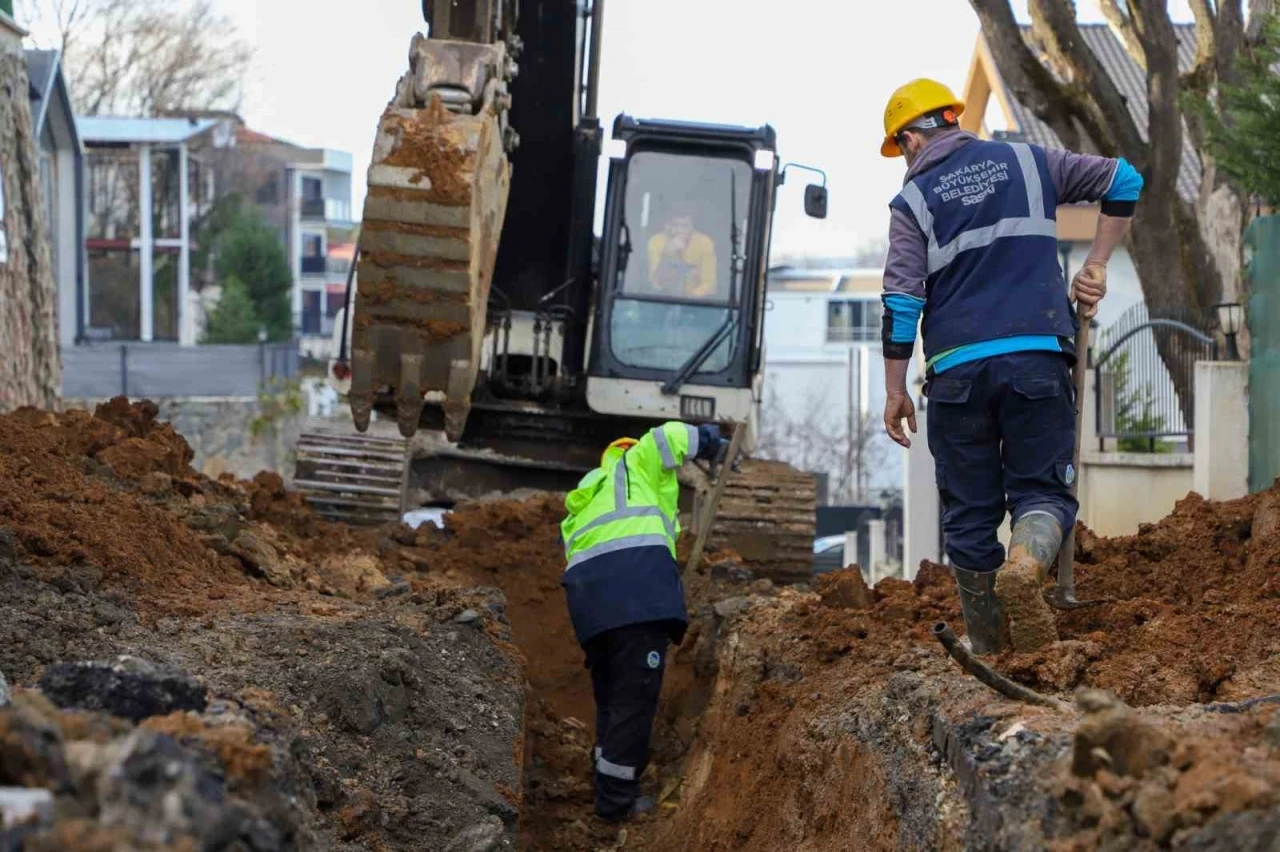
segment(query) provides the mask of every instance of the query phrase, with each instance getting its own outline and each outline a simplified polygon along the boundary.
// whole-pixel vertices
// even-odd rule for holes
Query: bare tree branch
[[[1164,0],[1129,0],[1135,27],[1147,55],[1149,166],[1153,174],[1160,174],[1175,187],[1182,160],[1183,118],[1178,102],[1180,83],[1178,68],[1177,39]]]
[[[969,0],[986,34],[986,41],[1006,86],[1017,99],[1053,130],[1067,147],[1076,149],[1080,147],[1080,133],[1073,119],[1071,104],[1063,88],[1048,69],[1043,66],[1026,43],[1007,0]]]
[[[1102,13],[1108,22],[1118,34],[1128,53],[1141,68],[1145,70],[1146,66],[1146,60],[1145,53],[1135,31],[1131,20],[1127,12],[1120,7],[1119,0],[1099,0]]]
[[[76,61],[67,64],[74,99],[82,112],[151,115],[187,111],[234,110],[239,107],[244,75],[251,59],[251,51],[230,20],[217,13],[211,0],[186,0],[178,9],[163,0],[56,0],[64,4],[68,46]]]
[[[1138,163],[1143,163],[1145,146],[1141,133],[1115,81],[1084,41],[1076,21],[1074,1],[1070,0],[1029,0],[1033,34],[1042,39],[1049,58],[1067,83],[1064,90],[1072,100],[1078,117],[1103,154],[1114,156],[1122,154]]]

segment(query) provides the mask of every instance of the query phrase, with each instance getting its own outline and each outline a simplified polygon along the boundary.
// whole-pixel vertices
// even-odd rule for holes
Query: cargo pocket
[[[1029,400],[1036,400],[1049,399],[1059,396],[1062,392],[1062,386],[1059,380],[1046,377],[1013,377],[1011,384],[1014,391],[1021,396]]]
[[[968,401],[972,383],[971,379],[961,379],[941,377],[935,377],[927,381],[924,390],[925,396],[933,403],[956,404],[963,404]]]

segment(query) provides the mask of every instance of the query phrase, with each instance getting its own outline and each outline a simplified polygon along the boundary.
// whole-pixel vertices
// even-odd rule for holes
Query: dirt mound
[[[286,493],[279,477],[265,472],[248,483],[208,479],[191,469],[192,450],[168,423],[156,422],[156,405],[117,398],[99,406],[93,415],[79,409],[58,414],[25,409],[0,418],[0,525],[8,529],[25,560],[52,575],[59,567],[82,566],[99,572],[104,587],[126,593],[145,615],[196,615],[215,610],[260,610],[280,599],[277,589],[306,588],[331,594],[352,595],[389,585],[382,569],[398,570],[398,562],[383,559],[376,531],[352,529],[316,518],[297,495]]]
[[[1078,597],[1111,599],[1111,603],[1063,614],[1058,619],[1061,642],[1035,654],[1013,656],[1001,662],[1003,670],[1022,682],[1045,689],[1067,691],[1083,685],[1109,690],[1130,704],[1181,704],[1245,698],[1268,691],[1280,691],[1280,634],[1259,626],[1280,623],[1280,500],[1280,487],[1266,493],[1224,503],[1211,503],[1193,494],[1178,502],[1173,513],[1156,524],[1145,525],[1136,536],[1105,540],[1084,532],[1077,556]]]
[[[318,519],[271,474],[248,483],[209,479],[192,471],[186,441],[155,419],[154,405],[114,400],[94,413],[24,411],[0,417],[0,668],[17,689],[14,708],[0,710],[0,785],[50,785],[56,798],[55,823],[22,838],[0,829],[0,847],[34,849],[138,848],[369,849],[444,849],[466,838],[488,838],[489,848],[514,848],[522,790],[524,683],[499,594],[431,573],[404,579],[415,535],[405,527],[355,530]],[[137,670],[57,666],[126,655],[148,661]],[[156,709],[184,677],[196,676],[195,698],[168,709]],[[35,684],[81,711],[44,709]],[[134,682],[153,671],[166,672],[149,692]]]

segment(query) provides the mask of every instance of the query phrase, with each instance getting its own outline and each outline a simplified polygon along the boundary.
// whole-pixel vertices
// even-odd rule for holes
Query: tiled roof
[[[1080,24],[1081,36],[1114,81],[1125,100],[1143,138],[1147,139],[1148,107],[1145,72],[1129,55],[1121,42],[1107,24]],[[1055,133],[1009,92],[1009,106],[1021,135],[1026,141],[1046,147],[1057,148],[1064,147]],[[1178,194],[1189,201],[1198,195],[1201,174],[1200,159],[1184,128],[1182,162],[1177,181]],[[1176,24],[1174,28],[1178,41],[1179,72],[1187,72],[1193,64],[1196,48],[1195,30],[1193,24]],[[1029,36],[1030,27],[1023,26],[1024,36]]]

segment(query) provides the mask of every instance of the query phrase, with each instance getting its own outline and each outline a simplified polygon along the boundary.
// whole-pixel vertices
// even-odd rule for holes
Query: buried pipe
[[[987,686],[1006,697],[1015,700],[1048,707],[1064,713],[1068,708],[1067,704],[1059,699],[1044,695],[1012,681],[998,673],[972,653],[968,648],[964,646],[951,628],[944,622],[939,622],[934,625],[932,632],[953,659],[968,673]]]
[[[1205,704],[1205,709],[1209,711],[1228,714],[1236,714],[1243,713],[1254,707],[1270,704],[1280,704],[1280,694],[1271,694],[1252,698],[1238,702],[1226,702]]]

